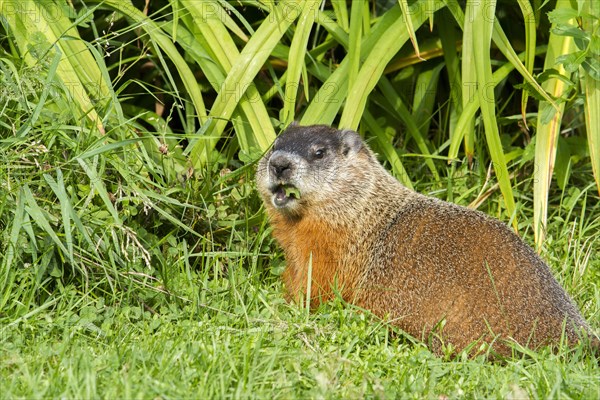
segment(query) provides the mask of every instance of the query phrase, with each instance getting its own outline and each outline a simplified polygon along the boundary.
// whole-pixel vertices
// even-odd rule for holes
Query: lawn
[[[102,280],[95,289],[83,290],[75,284],[63,284],[59,278],[46,283],[44,301],[20,305],[28,309],[2,314],[1,340],[0,393],[6,398],[361,398],[530,398],[591,399],[600,396],[598,359],[588,353],[583,345],[572,349],[562,348],[556,355],[545,348],[538,352],[516,353],[514,358],[503,363],[491,362],[482,357],[470,359],[464,354],[454,358],[435,356],[422,344],[393,329],[384,322],[341,301],[334,301],[311,313],[284,300],[279,276],[283,261],[280,251],[270,238],[268,227],[262,223],[258,229],[242,229],[231,235],[252,244],[251,251],[216,252],[200,266],[191,264],[199,259],[183,242],[175,243],[172,262],[168,267],[168,286],[150,277],[154,271],[147,271],[125,289],[110,291]],[[597,333],[599,328],[600,298],[599,248],[600,208],[591,192],[565,197],[550,219],[547,242],[543,254],[560,282],[572,296]],[[25,267],[14,282],[24,285],[35,278],[35,268]]]

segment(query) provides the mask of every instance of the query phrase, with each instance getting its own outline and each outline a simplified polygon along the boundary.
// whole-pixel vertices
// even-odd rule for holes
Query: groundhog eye
[[[325,149],[318,149],[314,151],[314,157],[318,159],[320,159],[324,157],[325,153]]]

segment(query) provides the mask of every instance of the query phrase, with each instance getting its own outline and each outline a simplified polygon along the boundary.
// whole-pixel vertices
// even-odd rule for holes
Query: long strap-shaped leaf
[[[207,116],[206,110],[200,89],[193,73],[179,52],[169,36],[153,21],[132,5],[130,1],[118,0],[89,0],[90,3],[95,2],[107,6],[117,12],[121,13],[139,25],[159,48],[164,51],[171,61],[175,66],[195,108],[197,114],[200,119],[205,120]]]
[[[412,22],[412,18],[409,16],[412,14],[408,4],[408,0],[398,0],[399,5],[402,11],[402,14],[406,29],[412,44],[417,57],[420,58],[420,52],[418,44],[415,33],[414,27]]]
[[[302,119],[302,123],[332,123],[342,104],[346,101],[340,127],[347,127],[356,129],[361,118],[369,94],[381,79],[386,65],[408,39],[408,34],[403,21],[400,17],[400,7],[394,7],[386,13],[361,43],[361,58],[364,62],[357,75],[351,91],[345,101],[345,96],[348,89],[349,70],[350,62],[347,56],[323,85],[307,109]],[[411,15],[415,26],[420,26],[426,19],[426,14],[423,10],[425,1],[421,1],[414,9],[418,11]],[[425,141],[421,139],[419,130],[413,122],[414,128],[411,132],[415,137],[420,150],[426,156],[430,154]],[[431,159],[426,158],[425,162],[433,173],[437,173]]]
[[[377,84],[386,66],[407,40],[409,36],[406,26],[402,20],[398,20],[388,28],[385,32],[376,42],[372,44],[372,49],[366,58],[358,74],[346,101],[340,122],[340,127],[353,129],[357,128],[365,108],[368,96]],[[421,1],[412,9],[416,11],[411,14],[413,25],[419,27],[428,17],[426,11],[425,2]],[[436,3],[437,8],[441,7],[441,4]]]
[[[599,194],[600,196],[600,81],[594,79],[589,76],[585,76],[585,115],[588,143],[593,172]]]
[[[347,95],[349,67],[349,59],[346,57],[323,84],[306,109],[300,123],[307,124],[332,124],[340,109]],[[386,33],[389,27],[395,23],[402,25],[400,7],[393,7],[381,17],[369,35],[363,38],[361,45],[361,60],[364,60],[370,53],[379,39]],[[317,17],[317,22],[323,25],[337,41],[347,48],[348,38],[342,31],[335,35],[335,29],[325,16],[321,15]]]
[[[549,106],[546,102],[541,101],[538,108],[535,154],[536,175],[534,182],[534,234],[536,247],[539,249],[545,238],[545,229],[547,217],[548,199],[548,193],[553,173],[556,154],[556,149],[565,103],[560,103],[550,122],[544,123],[544,114],[543,110]],[[573,38],[569,36],[560,36],[551,32],[543,70],[554,68],[562,75],[568,78],[570,75],[562,65],[556,65],[556,58],[564,54],[569,54],[575,50]],[[565,89],[565,82],[561,79],[551,78],[543,83],[542,87],[555,97],[560,97]],[[556,9],[571,8],[571,3],[567,1],[558,1]]]
[[[223,84],[223,88],[219,93],[211,109],[210,116],[214,118],[206,134],[206,138],[197,141],[191,151],[190,158],[192,165],[197,166],[207,161],[210,151],[214,148],[235,108],[239,102],[240,96],[244,95],[246,89],[251,85],[253,80],[264,64],[283,35],[298,15],[290,14],[290,10],[297,10],[301,5],[301,10],[309,4],[299,0],[287,0],[279,3],[252,36],[236,60]],[[261,148],[266,149],[271,143],[259,143]]]
[[[231,69],[238,61],[240,53],[226,28],[227,20],[227,12],[215,1],[199,1],[181,0],[181,4],[189,14],[189,18],[183,17],[194,38],[191,42],[188,34],[186,43],[180,43],[188,48],[200,44],[208,54],[208,58],[195,58],[215,90],[219,92],[225,88],[224,82]],[[251,84],[245,88],[245,94],[242,86],[233,91],[239,102],[232,116],[232,120],[240,146],[244,151],[249,152],[251,147],[258,146],[261,150],[265,150],[275,138],[275,132],[265,105],[262,101],[258,101],[260,94],[255,86]],[[244,114],[242,118],[237,118],[240,112]],[[172,0],[175,6],[178,1]],[[178,42],[181,37],[177,34]]]
[[[600,80],[596,79],[587,72],[584,77],[585,93],[585,115],[588,144],[593,171],[599,195],[600,193]],[[587,1],[584,6],[585,15],[583,19],[583,27],[586,31],[596,35],[596,40],[598,39],[600,27],[600,3],[596,1]]]
[[[102,100],[109,97],[109,83],[105,81],[96,62],[71,22],[59,7],[47,0],[23,0],[19,2],[0,0],[0,14],[8,23],[25,60],[30,65],[38,64],[39,60],[35,58],[30,49],[37,51],[36,57],[44,56],[44,52],[55,50],[61,53],[61,58],[56,69],[56,74],[60,79],[81,111],[80,116],[87,116],[96,126],[100,132],[104,133],[104,127],[90,96]],[[48,44],[47,48],[35,47],[41,45],[40,37],[44,38]]]
[[[461,141],[466,130],[468,130],[467,126],[480,107],[479,99],[476,95],[471,101],[466,103],[466,105],[462,111],[455,127],[455,135],[452,136],[449,151],[449,155],[457,155],[459,150]],[[496,84],[506,78],[510,72],[514,70],[514,64],[508,62],[496,69],[496,70],[492,75],[492,81]],[[535,51],[535,55],[539,55],[544,54],[547,50],[547,46],[539,46]],[[525,52],[519,54],[519,58],[524,60],[526,56]]]
[[[536,40],[536,21],[535,14],[528,0],[518,0],[523,16],[525,25],[525,44],[526,48],[525,67],[530,75],[532,74],[534,65]],[[528,97],[528,91],[522,91],[521,108],[522,119],[525,127],[527,126],[525,117]]]
[[[493,28],[492,39],[494,43],[507,59],[512,63],[516,69],[532,87],[535,91],[554,107],[557,107],[552,98],[540,85],[527,69],[511,45],[509,40],[499,23],[495,18],[491,18],[493,21]],[[447,5],[447,7],[452,13],[460,27],[463,28],[465,21],[465,16],[460,6],[456,0],[443,0]],[[489,11],[486,18],[490,19]]]
[[[295,108],[298,88],[300,87],[300,79],[307,49],[307,45],[312,27],[317,13],[320,0],[306,0],[306,5],[300,16],[292,42],[290,47],[288,59],[287,80],[285,88],[285,92],[283,109],[281,117],[281,122],[286,125],[293,121],[295,114]]]
[[[468,10],[473,10],[473,31],[478,33],[472,35],[474,60],[477,74],[478,96],[481,108],[481,113],[484,124],[486,140],[493,163],[496,176],[505,201],[508,217],[512,218],[515,211],[515,205],[510,181],[496,119],[494,88],[496,84],[493,79],[490,56],[491,37],[495,19],[489,17],[495,9],[496,2],[492,0],[475,0],[467,2]],[[517,220],[513,218],[513,228],[517,229]]]
[[[360,68],[361,56],[361,42],[363,34],[363,22],[364,0],[351,1],[351,10],[348,51],[347,58],[349,63],[348,78],[348,94],[352,91]]]
[[[468,23],[461,25],[463,28],[463,40],[461,64],[462,78],[461,84],[462,106],[463,113],[459,117],[459,121],[464,114],[466,108],[478,98],[476,91],[477,73],[474,61],[473,48],[474,44],[473,35],[478,33],[474,31],[474,24]],[[464,135],[464,149],[469,162],[472,160],[475,150],[475,114],[464,120],[464,125],[459,129],[455,129],[453,137],[450,139],[454,142],[459,142],[458,135]],[[467,20],[471,21],[473,10],[472,8],[467,8]],[[450,151],[449,156],[450,160],[455,159],[457,155]]]

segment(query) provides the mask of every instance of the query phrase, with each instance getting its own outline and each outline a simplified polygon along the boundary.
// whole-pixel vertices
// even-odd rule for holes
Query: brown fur
[[[337,291],[347,301],[369,310],[412,335],[430,343],[433,350],[439,353],[443,342],[462,350],[477,340],[494,344],[493,349],[503,355],[511,352],[505,341],[512,341],[534,348],[540,345],[558,343],[563,332],[569,342],[577,342],[582,331],[589,332],[589,328],[570,298],[555,280],[547,266],[532,249],[503,224],[479,212],[418,194],[404,187],[385,170],[354,131],[341,132],[325,126],[300,127],[292,126],[275,142],[274,147],[261,161],[257,173],[257,183],[270,217],[274,235],[284,250],[287,264],[283,279],[290,299],[302,300],[310,286],[312,307],[331,299]],[[280,207],[275,205],[274,194],[281,183],[299,188],[301,197]],[[319,148],[326,149],[326,157],[317,160],[315,151]],[[276,176],[272,166],[281,164],[284,171],[280,177]]]

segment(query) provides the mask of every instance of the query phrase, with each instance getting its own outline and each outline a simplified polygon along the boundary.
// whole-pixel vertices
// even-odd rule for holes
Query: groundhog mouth
[[[284,207],[289,205],[289,203],[296,201],[300,199],[300,192],[295,186],[288,184],[281,184],[272,188],[271,191],[273,194],[273,202],[276,207]]]

